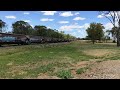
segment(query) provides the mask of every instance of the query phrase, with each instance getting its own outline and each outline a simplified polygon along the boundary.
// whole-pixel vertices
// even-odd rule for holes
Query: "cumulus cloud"
[[[79,15],[79,12],[77,12],[73,15]]]
[[[89,23],[85,23],[83,26],[84,29],[86,29],[91,25]]]
[[[34,25],[31,24],[32,28],[34,28]]]
[[[78,17],[76,17],[72,20],[85,20],[87,18]]]
[[[31,13],[27,12],[22,13],[28,15]]]
[[[104,26],[106,30],[109,30],[113,28],[113,27],[112,23],[106,23]]]
[[[54,19],[43,18],[41,19],[39,20],[41,21],[53,21]]]
[[[47,29],[48,27],[48,29],[52,27],[48,26]]]
[[[5,18],[10,19],[16,19],[16,16],[5,16]]]
[[[40,11],[44,14],[42,15],[53,15],[58,12],[56,11]]]
[[[29,20],[23,20],[26,22],[32,22]]]
[[[69,23],[69,21],[60,21],[57,23],[64,24]]]
[[[104,14],[100,14],[102,15],[98,15],[97,18],[104,18],[105,16],[110,17],[112,16],[109,14],[108,14],[104,16]],[[114,14],[112,13],[111,13],[112,15]]]
[[[68,34],[70,34],[70,35],[78,37],[76,36],[78,36],[78,32],[72,32]]]
[[[66,17],[73,16],[72,12],[70,11],[66,12],[60,13],[60,16]]]
[[[101,15],[98,15],[97,18],[103,18],[105,16]]]
[[[76,24],[70,25],[65,25],[60,27],[59,30],[64,31],[69,31],[82,29],[86,29],[90,26],[89,25],[88,23],[84,23],[86,24],[79,26],[81,25]]]
[[[76,25],[64,25],[66,26],[61,26],[60,29],[62,31],[72,31],[74,29],[78,29],[82,28],[82,26]]]

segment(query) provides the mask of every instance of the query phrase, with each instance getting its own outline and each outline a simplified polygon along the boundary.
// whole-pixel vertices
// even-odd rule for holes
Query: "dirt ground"
[[[104,61],[97,63],[94,64],[91,68],[91,69],[82,74],[77,77],[77,78],[82,79],[120,79],[120,61],[118,60],[110,60],[108,61]]]
[[[71,79],[120,79],[120,61],[118,60],[112,60],[97,62],[97,60],[95,61],[96,60],[92,60],[90,61],[86,61],[80,62],[72,66],[74,67],[71,67],[71,72],[74,77],[74,78]],[[55,76],[49,76],[44,74],[37,77],[39,78],[36,79],[62,79]],[[76,70],[79,68],[82,68],[88,66],[89,64],[90,68],[85,72],[81,74],[76,74]]]

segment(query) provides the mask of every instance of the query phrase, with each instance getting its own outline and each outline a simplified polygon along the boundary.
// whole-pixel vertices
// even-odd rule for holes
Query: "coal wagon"
[[[12,34],[4,33],[0,33],[0,45],[5,44],[29,44],[30,42],[29,36],[20,34]]]
[[[64,42],[68,42],[71,40],[64,39],[54,38],[48,37],[38,36],[30,35],[16,34],[2,33],[0,33],[0,45],[7,44],[14,44],[23,45],[27,45],[33,43],[46,43],[44,42],[51,43]]]

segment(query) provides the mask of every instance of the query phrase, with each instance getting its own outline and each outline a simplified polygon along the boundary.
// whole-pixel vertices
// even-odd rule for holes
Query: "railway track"
[[[41,43],[37,44],[39,43],[33,43],[29,45],[44,45],[46,47],[47,46],[51,46],[64,45],[69,43],[71,42],[61,42],[57,43]],[[11,47],[26,46],[27,45],[23,45],[13,44],[3,44],[5,45],[0,45],[0,48]]]

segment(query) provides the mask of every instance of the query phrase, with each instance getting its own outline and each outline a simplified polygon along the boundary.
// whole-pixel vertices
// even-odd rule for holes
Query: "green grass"
[[[73,78],[73,77],[70,70],[62,70],[58,72],[57,75],[59,77],[63,79],[68,79]]]
[[[90,69],[87,67],[83,67],[85,68],[80,68],[76,70],[76,74],[80,74],[84,73],[87,69]]]
[[[56,73],[56,72],[60,72],[57,76],[64,78],[64,76],[68,77],[69,78],[71,76],[70,71],[61,71],[61,69],[63,70],[67,68],[68,69],[73,66],[71,65],[83,61],[88,61],[92,59],[109,60],[119,60],[120,58],[120,48],[116,47],[116,45],[107,43],[108,44],[100,43],[94,44],[94,45],[90,43],[84,43],[80,41],[76,41],[65,44],[44,44],[28,45],[20,46],[0,47],[0,78],[24,78],[28,77],[33,78],[31,77],[37,78],[40,73],[46,73],[50,75],[56,75]],[[104,56],[98,57],[93,55],[89,55],[83,52],[84,51],[91,50],[95,50],[97,49],[99,53],[100,48],[101,49],[115,52],[115,53]],[[77,73],[81,73],[82,72],[81,68],[80,70],[77,70]],[[20,72],[23,72],[23,74],[20,74]]]

